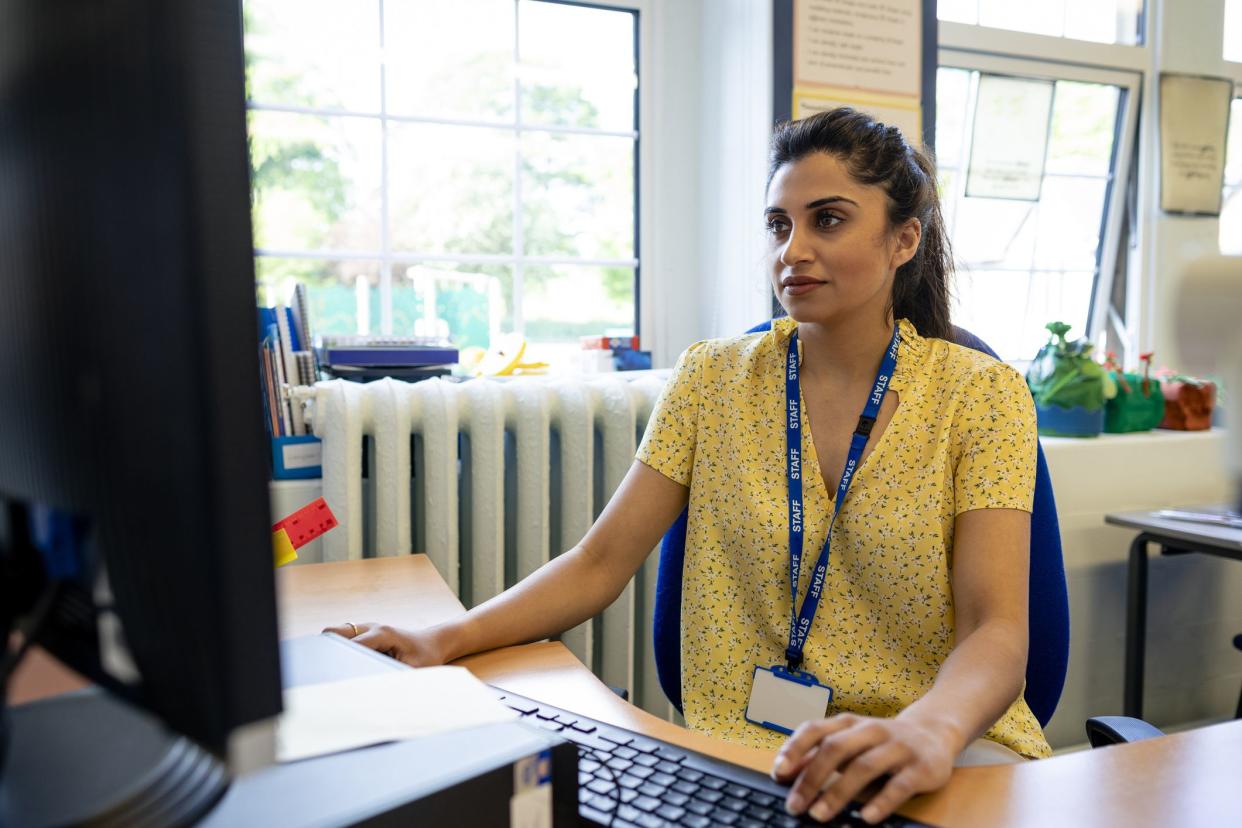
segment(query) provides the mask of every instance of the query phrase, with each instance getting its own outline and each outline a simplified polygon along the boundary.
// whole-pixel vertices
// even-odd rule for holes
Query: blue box
[[[322,442],[320,438],[311,435],[272,437],[272,466],[274,479],[310,479],[322,477]]]

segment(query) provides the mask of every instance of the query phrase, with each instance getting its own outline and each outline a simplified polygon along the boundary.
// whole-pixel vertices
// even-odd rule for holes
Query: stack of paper
[[[284,711],[278,723],[276,753],[277,761],[293,761],[375,744],[512,720],[518,715],[495,698],[497,694],[461,667],[442,666],[389,672],[284,690]]]

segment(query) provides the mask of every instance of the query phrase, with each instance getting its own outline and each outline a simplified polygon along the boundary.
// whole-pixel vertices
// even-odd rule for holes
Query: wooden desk
[[[956,769],[948,785],[938,793],[918,798],[901,810],[908,816],[948,828],[981,826],[1152,826],[1242,825],[1242,798],[1237,783],[1242,767],[1242,720],[1148,741],[1078,753],[1022,764]],[[400,627],[418,627],[441,621],[465,611],[423,555],[284,568],[278,574],[282,638],[313,633],[330,624],[379,620]],[[486,682],[599,719],[766,772],[772,753],[725,743],[663,721],[619,699],[559,643],[547,642],[497,650],[458,661]]]
[[[1148,552],[1150,544],[1157,544],[1162,555],[1174,555],[1195,552],[1242,561],[1242,530],[1161,517],[1156,510],[1107,514],[1104,521],[1108,524],[1138,530],[1129,550],[1123,708],[1124,715],[1142,719],[1148,580]],[[1222,507],[1203,507],[1212,511]]]

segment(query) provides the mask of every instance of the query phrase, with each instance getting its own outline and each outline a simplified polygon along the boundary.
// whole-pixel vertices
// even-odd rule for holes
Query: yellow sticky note
[[[272,538],[275,566],[280,567],[293,561],[298,558],[296,551],[286,531],[282,528],[273,533]]]

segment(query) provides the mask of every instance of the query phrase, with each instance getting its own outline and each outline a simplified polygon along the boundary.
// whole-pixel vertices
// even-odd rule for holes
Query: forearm
[[[624,573],[615,572],[599,557],[580,545],[553,559],[516,585],[473,609],[464,616],[437,626],[434,631],[447,662],[472,653],[543,639],[556,635],[596,615],[615,600],[629,579]]]
[[[1010,622],[997,620],[983,623],[958,642],[942,666],[931,690],[898,716],[929,725],[943,732],[943,737],[952,741],[955,751],[959,752],[988,729],[1001,717],[1022,691],[1026,662],[1026,630],[1015,630]]]

